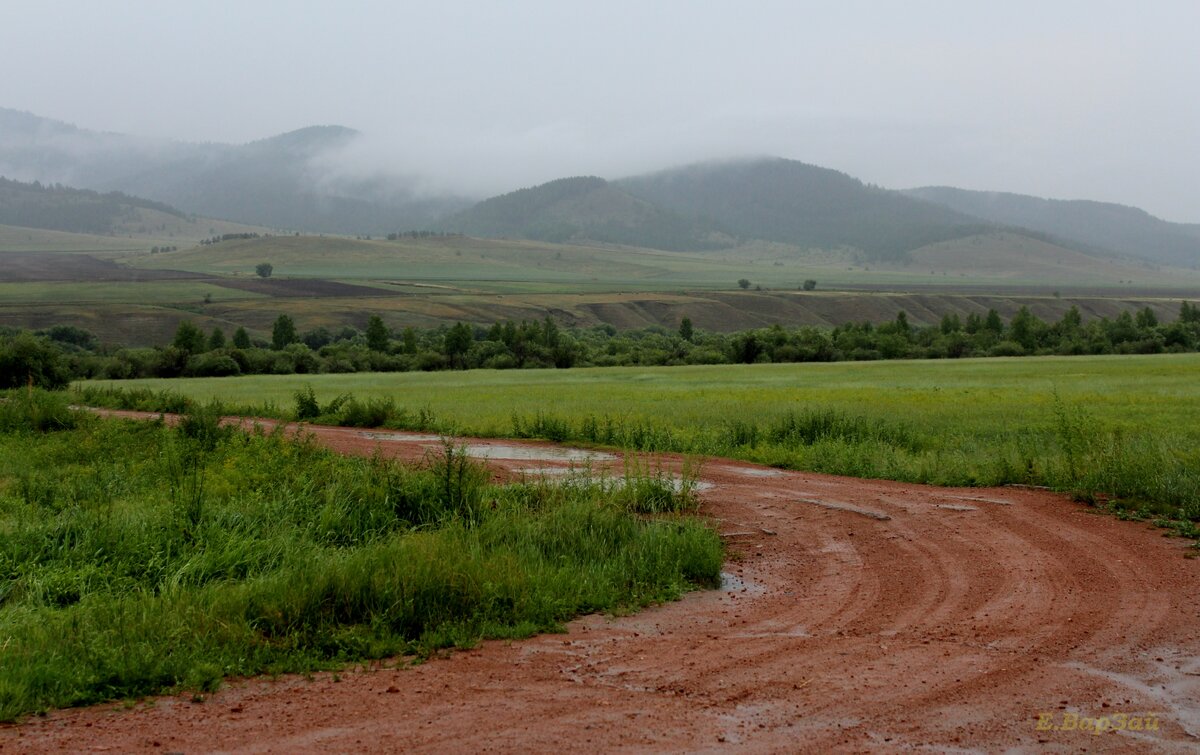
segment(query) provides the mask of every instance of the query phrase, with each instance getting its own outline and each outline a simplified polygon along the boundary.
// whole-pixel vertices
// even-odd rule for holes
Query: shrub
[[[210,352],[189,358],[186,370],[187,374],[198,377],[220,377],[241,375],[242,371],[241,366],[235,358],[227,353]]]
[[[69,369],[59,349],[43,338],[39,338],[27,333],[23,333],[0,341],[0,389],[20,387],[30,385],[51,390],[64,388],[70,381]]]
[[[313,389],[311,385],[306,385],[303,389],[299,390],[294,393],[295,408],[295,417],[299,420],[313,419],[321,415],[321,410]]]

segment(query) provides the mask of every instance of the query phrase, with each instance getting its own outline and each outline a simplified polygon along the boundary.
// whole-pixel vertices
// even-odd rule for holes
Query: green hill
[[[528,239],[551,242],[589,241],[672,250],[708,249],[729,245],[712,238],[709,228],[632,195],[601,178],[590,176],[565,178],[491,198],[443,222],[444,227],[475,236]]]
[[[1195,268],[1200,262],[1200,226],[1173,223],[1159,219],[1140,209],[1116,204],[1081,200],[1052,200],[1011,193],[971,191],[947,187],[926,187],[905,191],[909,195],[990,222],[1024,227],[1114,253],[1137,257],[1161,264]]]
[[[268,229],[185,214],[166,204],[117,192],[103,193],[57,185],[43,185],[37,182],[27,183],[0,178],[0,252],[25,251],[84,251],[95,252],[148,250],[155,246],[189,246],[209,237],[225,234],[260,234]]]
[[[0,178],[0,224],[76,233],[106,234],[132,222],[141,222],[145,211],[178,219],[186,217],[182,212],[165,204],[130,196],[119,192],[100,193],[57,185],[45,186],[37,182],[26,183]]]
[[[625,179],[616,184],[633,195],[694,220],[701,224],[743,240],[758,239],[826,249],[848,247],[860,250],[870,259],[897,259],[916,248],[985,231],[991,225],[939,206],[865,184],[843,173],[790,160],[771,158],[763,159],[701,164]]]

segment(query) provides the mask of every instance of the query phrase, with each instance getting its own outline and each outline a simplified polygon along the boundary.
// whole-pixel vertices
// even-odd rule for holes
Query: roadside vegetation
[[[67,394],[17,389],[0,401],[0,721],[42,710],[184,689],[202,696],[227,676],[311,670],[400,655],[422,656],[436,649],[555,630],[572,617],[589,612],[619,612],[678,597],[685,590],[718,584],[723,549],[713,529],[688,515],[696,499],[645,470],[630,472],[635,483],[619,486],[586,478],[499,485],[451,443],[416,468],[380,458],[341,457],[293,433],[248,433],[220,427],[214,407],[193,408],[175,428],[159,422],[106,421],[68,407]]]
[[[505,369],[866,361],[893,359],[951,359],[994,356],[1185,353],[1200,349],[1200,308],[1184,301],[1174,322],[1162,323],[1150,308],[1086,322],[1074,306],[1057,323],[1047,323],[1023,307],[1007,323],[992,309],[985,315],[946,315],[937,326],[914,326],[902,310],[892,322],[850,324],[830,329],[773,327],[726,334],[700,331],[684,316],[676,333],[657,328],[620,332],[610,326],[567,330],[548,317],[541,321],[495,323],[490,329],[461,323],[422,331],[410,327],[394,333],[374,314],[363,332],[347,327],[336,333],[322,327],[301,333],[287,314],[275,319],[270,342],[253,340],[245,330],[204,332],[188,320],[180,324],[171,344],[155,348],[106,348],[88,331],[63,324],[39,333],[0,331],[0,387],[23,385],[32,377],[34,384],[54,389],[71,379],[123,379],[157,377],[222,377],[251,374],[300,374]]]
[[[1181,532],[1193,531],[1200,510],[1200,400],[1193,383],[1200,357],[1188,355],[1054,357],[788,365],[721,366],[377,375],[250,376],[241,378],[114,381],[77,385],[77,401],[96,405],[177,411],[195,401],[224,400],[227,413],[270,416],[319,423],[502,437],[544,438],[553,441],[737,458],[791,469],[953,486],[1042,485],[1140,517],[1178,521]]]

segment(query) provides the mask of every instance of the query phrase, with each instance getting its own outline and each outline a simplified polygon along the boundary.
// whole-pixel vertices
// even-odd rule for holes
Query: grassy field
[[[148,251],[153,244],[146,240],[111,236],[73,233],[0,225],[0,253],[21,252],[106,253],[124,253]]]
[[[192,247],[202,239],[224,233],[264,232],[268,229],[206,218],[179,217],[138,207],[133,215],[124,219],[110,234],[75,233],[0,224],[0,254],[11,252],[57,252],[97,254],[106,257],[147,254],[154,246]]]
[[[207,301],[216,302],[261,298],[263,295],[213,285],[199,281],[146,281],[142,282],[42,282],[0,283],[0,306],[23,304],[41,305],[99,303],[125,303],[199,306]]]
[[[343,393],[395,402],[398,427],[425,409],[446,429],[483,435],[529,435],[660,450],[726,455],[814,471],[957,485],[1017,483],[1046,484],[1085,495],[1104,493],[1200,517],[1200,393],[1194,386],[1200,355],[1041,358],[738,366],[332,375],[129,381],[108,386],[177,391],[197,399],[248,405],[272,404],[278,413],[291,410],[295,391],[310,385],[322,405]]]
[[[731,288],[741,277],[768,288],[795,290],[809,277],[827,286],[866,285],[955,287],[999,284],[1041,289],[1124,288],[1136,281],[1141,288],[1176,288],[1186,280],[1200,281],[1195,271],[1174,271],[1092,257],[1044,243],[997,234],[960,240],[914,251],[907,261],[886,264],[860,260],[848,252],[801,249],[778,244],[757,243],[725,251],[689,253],[594,245],[579,245],[455,237],[388,241],[336,237],[284,236],[229,242],[164,254],[128,256],[126,263],[154,269],[177,269],[224,275],[251,275],[257,263],[270,261],[279,275],[444,284],[472,292],[668,291],[683,288]]]
[[[16,391],[0,408],[0,722],[45,709],[187,688],[202,696],[227,676],[302,671],[474,643],[484,637],[518,637],[556,628],[579,613],[630,610],[718,582],[723,548],[708,525],[677,512],[693,508],[694,498],[654,476],[632,477],[619,490],[603,483],[490,485],[485,472],[451,446],[418,469],[379,459],[347,457],[276,434],[246,434],[218,428],[216,415],[194,415],[175,430],[158,423],[103,420],[68,409],[64,396]],[[673,509],[666,518],[645,513]]]
[[[364,327],[370,314],[379,314],[390,328],[435,327],[460,321],[486,326],[498,321],[555,317],[562,325],[676,328],[686,315],[698,329],[728,331],[780,324],[830,326],[860,321],[889,322],[903,309],[913,324],[934,324],[945,314],[985,313],[993,307],[1007,320],[1023,305],[1045,320],[1057,320],[1074,303],[1087,319],[1150,306],[1162,320],[1173,318],[1181,298],[1193,297],[1200,274],[1090,257],[1045,243],[998,234],[973,237],[915,250],[907,261],[885,264],[863,261],[847,250],[813,250],[760,242],[717,252],[683,253],[608,246],[451,237],[396,240],[283,235],[191,247],[183,237],[172,240],[178,251],[149,254],[150,238],[125,239],[0,227],[0,252],[7,252],[6,266],[0,269],[0,325],[30,329],[65,323],[91,329],[102,341],[137,346],[162,345],[184,317],[231,331],[242,325],[255,337],[266,337],[279,314],[291,315],[300,329]],[[261,261],[274,265],[274,278],[262,282],[253,271]],[[194,233],[226,229],[207,221],[188,222]],[[801,294],[798,290],[807,279],[817,281],[817,290]],[[210,281],[178,280],[193,275],[214,276]],[[741,278],[750,282],[749,291],[737,288]]]
[[[201,400],[219,399],[242,404],[270,402],[289,407],[296,390],[310,384],[322,401],[346,392],[361,398],[386,397],[406,406],[429,407],[439,416],[484,434],[504,433],[510,426],[512,415],[542,411],[578,419],[588,415],[608,415],[633,420],[651,420],[681,431],[720,424],[731,418],[769,417],[799,407],[820,406],[888,420],[900,416],[931,433],[941,435],[957,431],[1000,434],[1016,428],[1052,426],[1054,390],[1067,402],[1086,406],[1104,426],[1129,429],[1172,429],[1200,440],[1200,394],[1194,382],[1200,355],[1067,357],[774,365],[731,365],[690,367],[373,374],[256,376],[213,379],[177,379],[95,382],[90,385],[177,391]]]

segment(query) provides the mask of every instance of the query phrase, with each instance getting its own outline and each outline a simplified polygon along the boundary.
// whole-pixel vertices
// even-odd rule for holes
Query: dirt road
[[[232,683],[200,704],[178,696],[130,709],[111,705],[60,712],[0,730],[0,751],[302,752],[307,751],[706,751],[996,751],[1001,750],[1198,752],[1200,744],[1200,561],[1184,558],[1187,545],[1143,524],[1118,521],[1050,493],[1013,489],[948,489],[777,471],[731,461],[708,461],[702,470],[704,513],[718,522],[730,549],[727,586],[625,618],[587,617],[571,624],[568,633],[513,643],[492,642],[417,666]],[[471,449],[504,477],[578,465],[545,444],[471,440]],[[312,427],[321,441],[340,451],[418,457],[438,442],[431,436]],[[590,459],[596,468],[622,463],[614,456]],[[667,455],[662,463],[677,469],[680,459]]]

